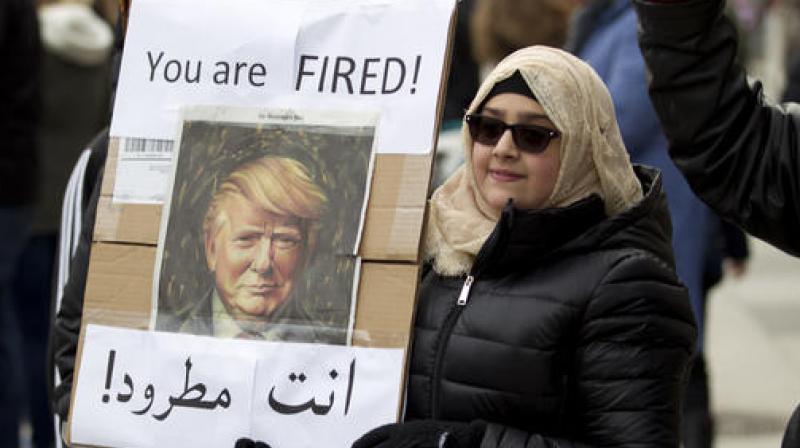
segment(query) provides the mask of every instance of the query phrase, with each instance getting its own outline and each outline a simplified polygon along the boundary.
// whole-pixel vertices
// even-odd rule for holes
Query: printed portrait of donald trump
[[[299,161],[286,157],[264,156],[239,166],[223,180],[212,197],[202,224],[205,255],[208,271],[214,276],[214,286],[197,305],[180,327],[180,332],[227,337],[270,339],[295,339],[288,334],[302,330],[286,323],[308,319],[292,301],[299,300],[294,294],[297,281],[302,275],[315,246],[320,219],[327,209],[328,200],[324,192],[310,177],[307,170]]]

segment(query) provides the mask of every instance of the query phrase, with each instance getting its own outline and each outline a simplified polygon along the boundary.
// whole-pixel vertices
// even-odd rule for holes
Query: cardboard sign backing
[[[449,26],[447,49],[437,103],[437,120],[429,154],[377,154],[362,238],[358,254],[362,259],[358,291],[353,345],[361,347],[408,348],[413,321],[414,306],[420,271],[420,247],[433,164],[436,137],[438,133],[449,66],[456,11],[454,10]],[[75,385],[80,374],[80,361],[86,325],[93,324],[147,330],[151,317],[151,293],[162,206],[158,205],[122,204],[112,202],[119,141],[111,138],[98,207],[83,307],[83,316],[75,368]]]

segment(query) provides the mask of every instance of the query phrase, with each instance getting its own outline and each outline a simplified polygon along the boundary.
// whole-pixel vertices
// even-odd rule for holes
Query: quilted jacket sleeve
[[[568,437],[558,439],[529,433],[495,424],[489,424],[481,447],[524,448],[558,447],[677,447],[679,443],[679,415],[688,362],[695,343],[696,327],[685,290],[670,269],[656,258],[643,252],[636,252],[627,256],[614,265],[597,288],[585,312],[573,359],[572,376],[569,380],[569,414],[574,416],[567,431]]]
[[[797,104],[772,105],[764,97],[759,82],[749,84],[745,70],[736,62],[737,30],[723,14],[724,0],[692,0],[660,5],[650,1],[635,0],[640,26],[639,43],[651,76],[649,92],[669,143],[670,154],[697,194],[724,217],[739,224],[748,232],[794,255],[800,255],[800,197],[800,108]]]

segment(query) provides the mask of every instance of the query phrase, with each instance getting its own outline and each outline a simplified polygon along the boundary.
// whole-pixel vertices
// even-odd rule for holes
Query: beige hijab
[[[468,109],[468,113],[474,113],[495,85],[519,71],[543,109],[561,134],[561,162],[556,184],[544,207],[564,207],[595,193],[604,199],[606,215],[614,216],[642,200],[642,189],[633,171],[619,131],[611,98],[603,82],[590,66],[568,53],[551,47],[535,46],[516,51],[500,62],[483,83]],[[495,210],[488,206],[477,186],[472,166],[472,140],[465,124],[462,128],[466,162],[433,195],[429,204],[430,213],[425,235],[423,252],[425,260],[432,260],[434,270],[441,275],[459,275],[468,272],[478,251],[494,228],[499,216]]]

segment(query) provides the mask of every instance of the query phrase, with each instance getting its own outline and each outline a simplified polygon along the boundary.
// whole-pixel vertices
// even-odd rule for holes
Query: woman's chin
[[[498,212],[501,212],[508,202],[510,198],[509,195],[503,194],[494,194],[489,196],[487,202],[490,207]]]

